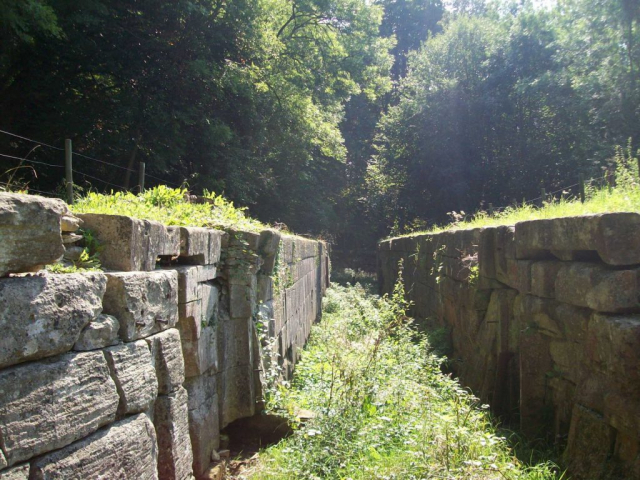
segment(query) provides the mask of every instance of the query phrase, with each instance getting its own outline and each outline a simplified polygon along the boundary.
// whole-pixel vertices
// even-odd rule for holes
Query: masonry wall
[[[322,295],[328,285],[329,256],[325,243],[273,232],[229,232],[200,228],[166,227],[158,223],[119,216],[93,215],[72,216],[63,202],[26,195],[0,194],[0,325],[4,334],[0,338],[0,479],[70,479],[115,478],[184,479],[203,477],[217,455],[220,430],[234,420],[260,412],[263,371],[276,365],[282,378],[288,378],[314,321],[319,320]],[[100,257],[106,271],[69,274],[48,274],[40,269],[63,255],[73,255],[81,238],[75,232],[80,224],[94,231],[104,248]]]
[[[640,460],[638,446],[640,435],[640,215],[633,213],[609,214],[523,222],[514,226],[452,231],[436,234],[393,239],[381,242],[378,249],[378,270],[381,293],[390,292],[398,276],[398,262],[402,260],[407,297],[414,302],[413,313],[430,326],[445,328],[451,344],[450,363],[456,375],[499,415],[508,420],[519,422],[523,431],[533,437],[544,437],[564,448],[564,458],[575,478],[640,478]]]

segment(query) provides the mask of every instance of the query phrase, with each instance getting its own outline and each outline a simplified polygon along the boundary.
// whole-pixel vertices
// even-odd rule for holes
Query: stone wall
[[[511,226],[456,231],[387,240],[380,243],[378,249],[379,282],[382,293],[391,292],[398,275],[398,261],[403,260],[403,274],[408,298],[413,301],[413,314],[432,327],[442,327],[448,333],[452,369],[464,385],[468,386],[502,418],[519,422],[523,431],[534,437],[546,437],[564,449],[565,460],[575,478],[640,478],[639,436],[640,430],[640,215],[633,213],[614,213],[598,215],[522,222]]]
[[[115,478],[185,479],[202,477],[218,454],[220,430],[236,419],[261,411],[261,372],[275,361],[283,378],[288,378],[314,321],[319,320],[322,295],[328,286],[329,258],[326,244],[269,230],[259,233],[222,231],[200,228],[166,227],[158,223],[118,216],[86,215],[75,218],[62,201],[24,195],[0,194],[0,287],[0,449],[0,479],[70,479]],[[81,237],[75,234],[79,224],[93,230],[104,248],[100,256],[106,271],[55,275],[37,269],[55,261]],[[263,352],[265,344],[276,346]]]

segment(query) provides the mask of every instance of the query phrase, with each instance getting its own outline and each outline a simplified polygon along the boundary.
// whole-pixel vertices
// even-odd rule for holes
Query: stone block
[[[555,285],[556,299],[573,305],[590,308],[599,312],[622,312],[640,308],[638,297],[639,291],[638,280],[639,270],[611,270],[596,264],[586,263],[574,263],[562,267],[558,272]]]
[[[160,270],[152,272],[129,272],[107,273],[108,281],[103,301],[104,313],[114,315],[120,322],[120,337],[127,342],[143,338],[176,325],[178,318],[178,304],[177,300],[178,276],[175,271],[167,270]]]
[[[14,367],[0,371],[0,431],[7,463],[12,465],[40,454],[63,447],[93,432],[102,426],[112,422],[115,418],[119,397],[102,352],[85,352],[68,354]]]
[[[13,467],[6,470],[0,471],[0,480],[29,480],[30,476],[30,464],[24,464],[17,466]]]
[[[186,379],[184,386],[188,393],[189,429],[193,455],[193,467],[194,473],[198,478],[209,466],[212,453],[218,448],[220,440],[218,386],[216,375],[206,374]]]
[[[89,322],[100,314],[102,307],[102,298],[105,292],[106,278],[102,273],[91,273],[82,274],[51,274],[0,279],[0,327],[3,333],[0,339],[0,368],[26,361],[54,355],[71,350],[82,330]]]
[[[193,473],[192,467],[193,457],[189,429],[188,394],[183,387],[167,395],[159,396],[155,404],[154,419],[158,445],[158,474],[160,480],[185,480],[191,478]]]
[[[219,369],[218,338],[218,329],[217,325],[208,325],[201,328],[198,332],[198,336],[190,336],[190,329],[182,335],[182,348],[184,357],[185,371],[185,376],[190,377],[200,375],[211,369],[216,373]]]
[[[639,213],[623,212],[598,215],[599,220],[595,246],[599,255],[604,262],[610,265],[634,265],[640,263],[640,217]]]
[[[155,400],[158,393],[158,383],[149,347],[144,339],[139,341],[108,348],[104,351],[112,376],[115,381],[120,398],[118,411],[119,415],[132,414],[147,411]]]
[[[496,238],[497,232],[496,228],[489,227],[481,230],[478,246],[478,257],[479,275],[488,279],[496,279]]]
[[[216,264],[220,261],[221,245],[222,239],[224,232],[207,228],[193,227],[180,227],[180,261],[184,263],[199,265],[209,265]]]
[[[56,479],[75,480],[98,479],[127,479],[156,480],[158,476],[158,448],[154,426],[144,413],[121,420],[121,421],[65,448],[42,457],[35,461],[32,466],[32,479],[37,480],[51,480]]]
[[[229,284],[229,301],[230,303],[229,312],[232,318],[247,318],[252,316],[253,312],[253,307],[256,302],[256,291],[249,286],[234,284]]]
[[[184,383],[185,375],[185,370],[180,335],[177,329],[170,329],[146,338],[147,343],[148,343],[155,368],[158,385],[158,391],[160,395],[165,395],[178,389]]]
[[[143,220],[117,215],[93,214],[79,214],[84,223],[84,227],[95,232],[96,236],[102,247],[100,257],[103,267],[113,270],[124,271],[150,271],[155,269],[157,257],[161,255],[177,256],[179,251],[172,251],[175,247],[175,232],[169,232],[165,226],[155,221]]]
[[[603,416],[576,403],[573,410],[567,448],[565,452],[565,459],[569,465],[571,472],[579,478],[603,478],[607,470],[607,462],[612,455],[615,439],[615,430],[605,422]]]
[[[247,364],[234,367],[225,370],[219,374],[220,378],[219,390],[220,404],[220,427],[223,428],[232,422],[237,419],[254,415],[256,411],[256,406],[257,398],[255,389],[254,364]],[[257,372],[255,374],[257,378]]]
[[[64,254],[64,248],[61,235],[61,216],[68,213],[68,208],[62,200],[45,198],[33,195],[6,193],[0,193],[0,243],[0,277],[10,273],[26,272],[37,270],[43,266],[54,262]]]
[[[102,314],[88,324],[82,331],[78,339],[72,348],[77,351],[86,351],[100,349],[115,345],[120,341],[118,336],[119,328],[119,323],[117,319],[110,315]]]
[[[552,417],[548,414],[551,407],[551,400],[548,382],[548,374],[553,371],[553,362],[550,352],[550,339],[533,331],[529,330],[521,333],[519,340],[520,396],[520,415],[521,429],[525,434],[543,437],[552,431]]]
[[[259,246],[258,250],[263,260],[262,271],[266,276],[271,275],[275,267],[276,261],[278,257],[281,234],[274,230],[265,230],[260,233]]]
[[[539,261],[531,264],[531,293],[539,297],[551,298],[555,298],[555,283],[558,272],[563,265],[561,262],[551,261]]]
[[[626,315],[614,316],[593,314],[588,327],[587,350],[588,359],[593,367],[616,380],[619,391],[640,395],[640,315]]]

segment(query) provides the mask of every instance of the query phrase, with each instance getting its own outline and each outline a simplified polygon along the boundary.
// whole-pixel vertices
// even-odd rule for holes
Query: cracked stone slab
[[[90,321],[98,316],[102,309],[102,300],[106,286],[106,278],[101,272],[70,274],[50,274],[0,279],[0,328],[3,333],[0,337],[0,368],[27,361],[55,355],[71,350],[82,330]]]
[[[104,425],[114,421],[119,400],[116,386],[111,377],[104,355],[99,352],[71,353],[37,362],[16,366],[0,371],[0,431],[7,463],[11,465],[49,451],[63,447],[91,433]]]
[[[158,446],[154,426],[145,414],[138,414],[121,421],[65,448],[42,457],[32,464],[32,478],[36,480],[51,480],[56,479],[75,480],[98,479],[129,479],[152,480],[158,479]]]
[[[104,351],[110,370],[120,396],[118,411],[119,415],[136,413],[146,411],[156,398],[158,391],[158,384],[151,354],[146,341],[141,340],[136,342],[124,344],[109,348]]]
[[[175,270],[158,270],[151,272],[127,272],[107,273],[108,282],[103,301],[104,313],[115,316],[120,322],[120,336],[124,341],[128,342],[143,338],[175,326],[178,319],[178,276]]]

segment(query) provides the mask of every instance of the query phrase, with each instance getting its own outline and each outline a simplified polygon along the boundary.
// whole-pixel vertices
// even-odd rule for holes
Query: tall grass
[[[428,337],[415,331],[406,315],[402,287],[398,286],[390,299],[383,299],[367,294],[360,285],[352,286],[334,286],[328,290],[324,305],[323,321],[313,329],[310,342],[297,366],[293,384],[279,387],[275,409],[293,416],[300,409],[312,409],[318,416],[295,431],[294,435],[262,452],[258,462],[246,476],[255,480],[286,479],[554,479],[559,477],[553,464],[525,465],[516,459],[505,438],[498,434],[485,407],[455,381],[440,372],[440,359],[431,353]]]
[[[615,185],[598,187],[588,183],[585,189],[585,203],[574,197],[568,197],[564,195],[558,198],[551,198],[539,206],[524,203],[507,207],[497,212],[492,213],[482,210],[471,215],[467,215],[463,212],[451,212],[452,221],[448,224],[408,233],[401,236],[410,236],[428,233],[436,233],[453,229],[463,229],[514,224],[521,221],[612,212],[640,212],[640,182],[638,174],[638,159],[634,157],[630,147],[625,148],[617,147],[615,157],[610,161],[615,167]]]

